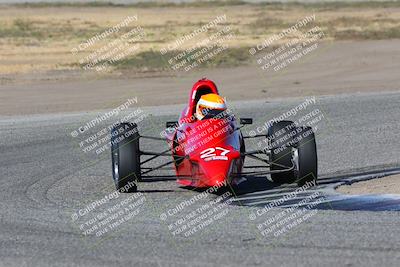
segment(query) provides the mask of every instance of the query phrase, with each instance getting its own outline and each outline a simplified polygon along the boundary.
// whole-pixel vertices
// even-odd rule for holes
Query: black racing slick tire
[[[315,135],[311,127],[299,127],[297,133],[298,131],[297,156],[297,167],[295,173],[296,179],[298,186],[303,186],[307,183],[312,183],[316,184],[317,179],[318,175],[318,164],[316,143],[315,139]]]
[[[270,171],[276,171],[283,170],[289,168],[293,166],[292,157],[292,147],[295,141],[295,135],[292,131],[296,132],[295,125],[292,121],[281,121],[273,123],[269,128],[267,135],[268,141],[270,148]],[[284,183],[293,183],[296,179],[295,175],[294,170],[289,171],[276,173],[271,173],[271,178],[273,182],[281,184]]]
[[[115,125],[114,125],[111,131],[111,146],[112,166],[113,178],[117,190],[121,192],[137,192],[137,181],[140,181],[141,175],[139,141],[139,135],[137,125],[132,123],[120,123]]]

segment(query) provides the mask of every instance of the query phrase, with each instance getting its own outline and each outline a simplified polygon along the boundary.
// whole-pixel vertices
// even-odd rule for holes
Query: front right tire
[[[137,125],[132,123],[119,123],[114,126],[111,131],[111,149],[112,165],[113,179],[117,190],[121,192],[137,192],[137,181],[140,180],[141,172],[140,164],[139,135]]]

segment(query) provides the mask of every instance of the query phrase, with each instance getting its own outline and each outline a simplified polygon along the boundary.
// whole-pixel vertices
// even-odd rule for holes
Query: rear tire
[[[114,126],[111,131],[111,145],[112,167],[114,182],[117,190],[121,192],[137,192],[137,181],[140,181],[141,176],[139,142],[139,135],[137,125],[132,123],[119,123]]]

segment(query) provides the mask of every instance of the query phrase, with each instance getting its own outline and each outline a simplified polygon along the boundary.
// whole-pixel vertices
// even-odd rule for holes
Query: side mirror
[[[179,123],[178,125],[178,121],[167,121],[166,123],[166,127],[169,128],[174,128],[178,127]]]
[[[243,125],[249,125],[253,123],[253,122],[252,118],[240,118],[240,124]]]

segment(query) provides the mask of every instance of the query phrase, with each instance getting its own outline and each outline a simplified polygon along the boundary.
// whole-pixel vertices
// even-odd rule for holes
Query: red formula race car
[[[212,80],[202,79],[194,84],[190,93],[188,104],[180,116],[179,121],[167,122],[163,137],[140,136],[137,125],[129,122],[114,125],[111,134],[112,165],[113,177],[117,190],[124,192],[137,192],[137,183],[149,179],[170,179],[174,177],[181,185],[193,187],[203,187],[239,185],[243,178],[254,176],[269,176],[274,183],[288,183],[297,182],[300,187],[307,182],[315,182],[317,178],[317,156],[315,138],[312,128],[298,125],[290,121],[280,121],[271,123],[267,133],[249,136],[243,136],[241,129],[247,125],[252,124],[252,118],[242,118],[238,120],[230,109],[225,107],[223,101],[213,103],[210,99],[221,99],[216,86]],[[159,152],[143,151],[139,145],[141,139],[149,139],[154,142],[167,141],[169,149]],[[249,138],[263,138],[262,142],[257,142],[264,145],[254,150],[246,150],[245,140]],[[162,169],[171,164],[176,174],[172,176],[158,175],[151,175],[157,170]],[[156,166],[148,166],[155,159],[164,155],[171,159]],[[247,157],[263,163],[256,165],[244,166]],[[216,109],[202,109],[200,104],[211,104],[216,104]],[[253,169],[245,173],[245,169]]]

